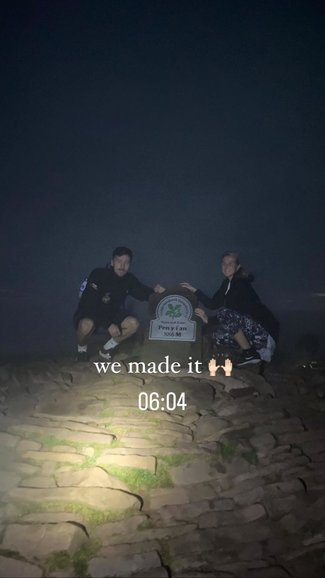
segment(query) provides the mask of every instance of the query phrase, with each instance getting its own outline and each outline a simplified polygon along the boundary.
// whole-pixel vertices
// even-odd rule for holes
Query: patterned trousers
[[[240,313],[231,309],[221,307],[216,311],[216,315],[214,319],[216,323],[212,330],[212,337],[216,346],[228,346],[235,347],[236,343],[233,337],[240,329],[242,330],[250,344],[257,350],[264,349],[267,345],[269,335],[267,331],[263,328],[261,324],[249,316]]]

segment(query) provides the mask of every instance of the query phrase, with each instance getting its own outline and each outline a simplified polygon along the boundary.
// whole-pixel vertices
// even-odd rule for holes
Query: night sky
[[[129,245],[135,253],[133,272],[147,284],[171,286],[187,280],[212,295],[221,282],[220,255],[227,250],[239,251],[244,266],[255,274],[255,289],[276,314],[288,310],[325,311],[324,152],[324,3],[320,1],[154,0],[7,0],[1,4],[1,208],[1,350],[23,352],[74,346],[72,322],[80,281],[96,266],[105,266],[115,245]]]

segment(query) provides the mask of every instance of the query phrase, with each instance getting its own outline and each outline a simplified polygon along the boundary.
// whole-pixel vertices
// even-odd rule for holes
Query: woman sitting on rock
[[[187,282],[180,283],[183,287],[196,294],[200,302],[209,309],[217,309],[215,316],[209,318],[203,309],[198,308],[194,311],[205,323],[211,325],[213,342],[216,346],[231,347],[235,345],[240,347],[241,353],[237,366],[260,363],[261,360],[270,361],[274,351],[279,331],[279,324],[267,307],[263,305],[251,284],[253,277],[247,274],[240,264],[238,256],[235,252],[228,252],[223,255],[221,263],[222,272],[225,278],[217,292],[210,298]]]

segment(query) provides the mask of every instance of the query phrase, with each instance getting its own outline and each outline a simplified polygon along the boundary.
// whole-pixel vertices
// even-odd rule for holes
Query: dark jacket
[[[226,278],[221,285],[212,298],[207,297],[202,291],[197,290],[196,294],[200,302],[206,307],[210,309],[217,309],[221,307],[225,307],[236,311],[244,315],[250,316],[261,324],[268,333],[277,341],[279,336],[279,324],[271,312],[260,300],[257,294],[251,285],[252,277],[244,276],[240,268],[234,275],[230,283],[229,291],[227,289],[230,281]]]
[[[115,274],[113,267],[107,268],[97,268],[92,271],[88,278],[86,287],[80,299],[78,309],[75,315],[77,315],[81,312],[88,313],[90,317],[107,321],[116,319],[114,318],[125,310],[125,299],[129,295],[141,301],[146,301],[155,290],[141,283],[133,274],[128,272],[122,278]]]

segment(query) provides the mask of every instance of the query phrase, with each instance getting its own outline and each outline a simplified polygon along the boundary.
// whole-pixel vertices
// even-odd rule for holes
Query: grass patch
[[[228,442],[230,443],[221,443],[220,446],[220,455],[223,461],[230,462],[233,460],[236,455],[238,455],[237,448],[237,446],[233,443]]]
[[[154,474],[144,469],[128,467],[123,467],[112,465],[102,465],[101,467],[105,469],[110,474],[124,482],[128,486],[131,491],[136,491],[161,487],[174,487],[170,477],[168,469],[166,465],[158,462],[157,472]]]
[[[164,566],[171,568],[172,560],[169,547],[169,544],[167,540],[159,540],[160,549],[159,552],[160,555]]]
[[[95,556],[101,547],[101,543],[98,541],[91,540],[77,551],[72,557],[73,565],[76,578],[86,578],[88,575],[88,564],[91,558]]]
[[[96,541],[90,541],[72,555],[65,551],[53,553],[47,560],[47,567],[50,572],[53,572],[57,570],[63,570],[70,567],[73,567],[75,576],[79,578],[86,578],[88,575],[88,563],[97,553],[101,546],[100,542]]]
[[[88,468],[96,467],[96,462],[97,456],[95,455],[91,457],[89,456],[87,456],[82,464],[71,464],[71,471],[77,471],[85,469],[90,469]],[[59,467],[62,467],[62,463],[61,466]]]
[[[106,444],[79,442],[73,442],[70,440],[65,440],[51,436],[43,435],[36,432],[27,432],[24,439],[30,439],[34,441],[37,441],[42,444],[42,450],[51,450],[53,447],[61,445],[68,446],[76,450],[77,453],[81,455],[86,455],[82,453],[85,448],[92,448],[94,452],[93,456],[85,456],[85,461],[81,464],[71,464],[71,468],[73,471],[86,468],[95,467],[97,458],[108,448],[112,449],[121,447],[125,447],[125,444],[116,439],[110,444]],[[30,457],[27,462],[33,465],[39,465],[38,460],[34,460]],[[57,462],[57,468],[60,468],[68,462]]]
[[[74,502],[67,502],[65,503],[57,501],[41,502],[19,502],[15,501],[15,505],[22,516],[24,515],[36,513],[60,513],[64,512],[74,514],[80,514],[85,522],[93,526],[109,522],[119,521],[128,517],[134,514],[134,510],[107,510],[103,512],[82,504]]]
[[[117,408],[111,407],[105,407],[107,408],[103,408],[100,414],[100,417],[117,418],[138,417],[139,415],[139,409],[135,407],[136,408],[132,409],[128,408],[129,409],[118,408],[117,412]]]
[[[99,415],[100,418],[106,418],[114,417],[114,409],[109,407],[102,409]],[[105,424],[105,428],[107,425],[109,424]]]
[[[220,456],[222,460],[226,462],[230,462],[237,457],[241,457],[249,463],[253,465],[258,465],[258,458],[255,449],[251,448],[244,449],[240,448],[233,442],[229,442],[227,443],[220,443]]]
[[[31,440],[40,442],[44,448],[50,448],[61,445],[73,447],[80,454],[84,448],[89,447],[93,448],[98,457],[100,453],[108,448],[115,447],[119,447],[123,445],[117,440],[113,440],[112,444],[101,444],[94,442],[90,443],[84,442],[76,442],[69,440],[61,439],[54,436],[48,435],[44,435],[37,432],[26,432],[24,437]]]
[[[241,456],[249,463],[253,465],[257,465],[258,463],[258,459],[256,451],[253,448],[252,450],[242,451]]]
[[[66,440],[58,438],[48,435],[41,434],[37,432],[26,432],[23,438],[30,440],[39,442],[43,447],[45,449],[49,449],[55,446],[60,445],[69,446],[78,450],[80,449],[80,446],[84,448],[85,444],[80,444],[76,443]]]
[[[125,436],[131,433],[135,433],[139,434],[139,436],[143,437],[146,435],[155,434],[155,431],[153,427],[141,427],[141,424],[139,424],[139,427],[129,426],[115,426],[113,425],[109,427],[109,431],[118,436]]]
[[[63,551],[59,551],[52,554],[51,555],[47,560],[47,562],[48,570],[52,572],[56,570],[61,570],[66,568],[72,565],[72,559],[68,552]]]

